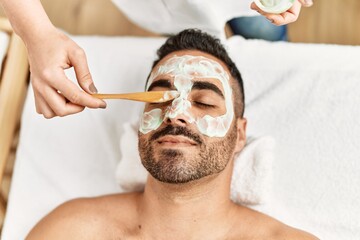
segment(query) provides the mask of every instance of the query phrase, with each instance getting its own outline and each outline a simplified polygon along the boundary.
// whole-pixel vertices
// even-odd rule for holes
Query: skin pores
[[[179,57],[175,55],[157,68],[150,76],[146,89],[148,89],[154,80],[160,76],[167,76],[174,80],[174,85],[179,94],[164,111],[160,108],[156,108],[148,112],[144,112],[140,122],[140,132],[144,134],[157,129],[166,118],[176,118],[180,113],[190,124],[195,124],[201,134],[211,137],[224,137],[229,129],[234,117],[234,110],[232,96],[232,90],[230,84],[230,79],[229,75],[219,63],[211,59],[201,56],[184,55]],[[202,116],[197,116],[192,113],[192,105],[188,98],[193,86],[194,82],[201,79],[215,79],[219,81],[223,87],[225,100],[225,106],[226,110],[225,114],[218,116],[212,116],[208,115]]]

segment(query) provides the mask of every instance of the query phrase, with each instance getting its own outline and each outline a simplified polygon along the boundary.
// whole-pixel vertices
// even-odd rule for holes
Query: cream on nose
[[[188,112],[188,110],[191,106],[191,103],[185,98],[180,96],[174,100],[173,101],[171,105],[165,111],[165,122],[169,123],[170,124],[176,124],[180,126],[186,125],[188,121],[192,123],[193,119]]]

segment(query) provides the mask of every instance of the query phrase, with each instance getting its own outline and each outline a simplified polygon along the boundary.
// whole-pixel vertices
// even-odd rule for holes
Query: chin
[[[184,152],[183,150],[175,149],[161,149],[159,152],[159,157],[160,159],[169,158],[171,159],[176,158],[184,158]]]

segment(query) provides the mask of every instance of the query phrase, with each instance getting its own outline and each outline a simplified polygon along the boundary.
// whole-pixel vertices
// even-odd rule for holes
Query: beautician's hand
[[[262,15],[266,17],[269,21],[278,26],[288,24],[296,21],[298,18],[302,6],[307,7],[309,7],[313,5],[313,1],[311,0],[296,0],[291,8],[285,12],[280,14],[277,14],[267,13],[263,11],[253,2],[251,5],[251,9],[252,9],[258,12]]]
[[[84,51],[73,41],[63,33],[53,27],[52,29],[42,32],[41,36],[38,36],[30,42],[25,42],[27,47],[29,58],[31,77],[35,97],[36,111],[41,114],[46,118],[51,118],[57,116],[64,116],[80,112],[86,107],[93,108],[105,108],[107,103],[90,95],[97,92],[88,68],[86,57]],[[74,66],[77,80],[82,90],[65,76],[64,70]]]
[[[80,112],[86,107],[93,108],[105,108],[107,103],[91,96],[90,93],[95,93],[96,89],[94,85],[89,71],[85,54],[83,50],[73,41],[53,26],[41,4],[40,0],[0,0],[0,3],[14,30],[22,39],[27,47],[30,66],[31,76],[35,98],[36,110],[46,118],[51,118],[57,116],[64,116]],[[82,90],[65,76],[64,70],[74,66],[77,80]]]

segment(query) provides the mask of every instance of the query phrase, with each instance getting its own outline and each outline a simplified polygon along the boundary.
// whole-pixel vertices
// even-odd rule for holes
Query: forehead
[[[229,75],[229,71],[226,65],[222,61],[210,54],[196,50],[182,50],[180,51],[176,51],[169,54],[159,61],[157,65],[153,68],[152,73],[159,72],[159,68],[160,69],[165,66],[172,66],[178,68],[173,70],[185,70],[180,68],[184,65],[189,66],[194,65],[198,65],[199,61],[203,61],[201,65],[205,68],[211,68],[215,67],[219,69],[216,70],[227,72]],[[206,62],[211,63],[211,65],[206,65]]]
[[[151,83],[160,79],[175,80],[173,79],[181,76],[182,79],[186,78],[198,81],[207,81],[212,82],[222,88],[221,85],[224,84],[229,85],[231,76],[229,73],[228,69],[224,63],[220,60],[210,54],[195,50],[183,50],[181,51],[177,51],[170,54],[163,58],[153,69],[150,76],[147,87],[151,84]]]

